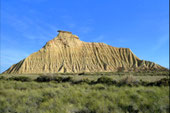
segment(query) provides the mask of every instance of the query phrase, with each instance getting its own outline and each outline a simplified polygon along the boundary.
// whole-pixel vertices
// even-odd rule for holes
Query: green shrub
[[[63,77],[56,76],[52,78],[54,79],[53,80],[59,83],[61,83],[63,79]]]
[[[24,82],[28,82],[32,81],[31,78],[24,76],[14,76],[16,77],[11,77],[6,80],[12,80]]]
[[[92,82],[87,78],[82,79],[77,81],[72,81],[73,84],[77,84],[84,83],[90,84]]]
[[[98,78],[96,83],[100,83],[109,84],[116,84],[116,81],[114,80],[111,79],[113,78],[105,77],[101,77],[99,78]]]
[[[52,79],[55,81],[59,83],[64,82],[71,82],[72,81],[72,77],[58,77],[56,76]]]
[[[145,86],[147,86],[148,82],[140,80],[140,85]]]
[[[4,76],[0,76],[0,80],[5,80],[6,78]]]
[[[104,90],[108,88],[103,84],[97,84],[95,85],[94,86],[92,89],[100,90]]]
[[[48,82],[52,80],[53,80],[53,76],[49,76],[43,75],[38,77],[37,77],[36,81],[39,82]]]
[[[81,80],[81,82],[86,83],[90,83],[91,81],[87,78],[85,78]]]
[[[164,78],[156,82],[156,85],[159,86],[169,86],[170,84],[170,79],[166,78]]]
[[[136,109],[131,105],[126,105],[128,106],[120,106],[125,113],[127,112],[130,113],[138,113],[139,111],[140,110]]]
[[[57,83],[66,82],[71,82],[72,81],[72,77],[65,77],[53,76],[49,76],[43,75],[45,76],[41,76],[37,77],[36,81],[39,82],[45,82],[56,81]]]
[[[74,112],[77,113],[94,113],[87,108],[84,108],[82,109]]]
[[[78,75],[85,75],[85,72],[81,72],[83,73],[78,73]]]
[[[62,80],[62,82],[72,82],[73,78],[71,77],[64,77]]]
[[[170,84],[170,80],[167,78],[163,78],[163,79],[153,82],[148,83],[146,86],[169,86]]]

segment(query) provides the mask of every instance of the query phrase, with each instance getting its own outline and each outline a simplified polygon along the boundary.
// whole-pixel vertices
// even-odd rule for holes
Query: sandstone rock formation
[[[81,41],[78,36],[74,35],[70,32],[64,31],[57,31],[59,32],[58,36],[51,40],[47,42],[45,46],[39,50],[39,51],[32,54],[18,63],[13,65],[7,70],[3,73],[6,73],[11,74],[9,73],[17,74],[38,73],[56,73],[60,72],[62,73],[67,72],[71,73],[88,72],[111,72],[120,70],[124,69],[125,70],[165,70],[166,68],[152,62],[141,60],[136,56],[135,56],[129,48],[118,48],[102,43],[89,43]]]

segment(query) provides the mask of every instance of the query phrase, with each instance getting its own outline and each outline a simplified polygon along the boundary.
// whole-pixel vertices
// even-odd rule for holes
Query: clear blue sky
[[[169,68],[169,0],[1,0],[1,64],[1,68],[0,72],[2,72],[8,68],[13,64],[18,62],[28,56],[32,53],[37,51],[44,46],[46,42],[54,38],[58,33],[55,31],[59,30],[63,30],[70,31],[74,34],[78,35],[82,41],[93,42],[103,42],[112,46],[117,47],[122,47],[129,48],[141,59],[152,61],[165,67]]]

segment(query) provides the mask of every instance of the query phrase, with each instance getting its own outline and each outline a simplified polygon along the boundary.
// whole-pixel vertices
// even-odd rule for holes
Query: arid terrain
[[[169,0],[0,0],[0,91],[0,113],[170,113],[170,86],[169,49]]]
[[[49,41],[38,51],[32,54],[18,63],[13,65],[7,70],[2,73],[11,74],[20,74],[53,73],[70,73],[91,72],[115,72],[120,70],[133,71],[144,70],[142,71],[151,70],[158,70],[160,71],[167,70],[166,68],[157,64],[153,62],[148,61],[139,59],[129,48],[121,48],[113,47],[104,43],[85,42],[80,40],[78,36],[74,35],[70,32],[66,31],[60,31],[59,29],[58,33],[59,32],[58,36],[53,39]]]

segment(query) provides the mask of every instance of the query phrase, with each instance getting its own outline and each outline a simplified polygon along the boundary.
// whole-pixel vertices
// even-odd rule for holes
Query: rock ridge
[[[104,43],[86,42],[79,40],[79,37],[67,31],[63,31],[59,30],[58,32],[59,32],[58,36],[53,39],[49,41],[38,51],[32,54],[18,63],[13,65],[3,73],[14,74],[20,74],[41,73],[69,73],[90,72],[113,72],[123,70],[131,71],[142,70],[165,70],[167,69],[153,62],[142,60],[137,57],[129,48],[121,48],[113,47]]]

